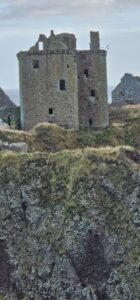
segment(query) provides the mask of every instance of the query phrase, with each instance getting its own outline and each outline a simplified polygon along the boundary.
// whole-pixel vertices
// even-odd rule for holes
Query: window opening
[[[67,68],[69,68],[69,65],[67,65]]]
[[[91,91],[91,97],[95,97],[95,90],[93,88]]]
[[[51,108],[49,108],[49,115],[53,115],[53,109]]]
[[[89,121],[89,125],[92,126],[92,119],[90,117]]]
[[[11,117],[12,116],[8,115],[7,122],[10,128],[11,124]]]
[[[34,69],[38,69],[39,67],[39,61],[37,60],[33,60],[33,67]]]
[[[43,46],[43,42],[41,40],[39,43],[39,51],[42,51],[44,47]]]
[[[60,90],[65,90],[65,80],[60,80]]]
[[[85,69],[84,71],[84,75],[86,76],[87,79],[89,76],[89,74],[88,69]]]

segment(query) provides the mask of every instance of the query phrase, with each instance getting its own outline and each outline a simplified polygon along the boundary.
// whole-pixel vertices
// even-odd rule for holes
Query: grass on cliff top
[[[126,122],[132,121],[133,120],[140,119],[140,105],[138,104],[136,105],[132,105],[116,106],[110,105],[109,108],[110,123],[113,124],[111,123],[115,122],[119,124]]]
[[[117,107],[109,106],[109,112],[110,126],[106,129],[98,131],[92,130],[81,130],[77,131],[64,129],[54,124],[47,123],[43,123],[39,124],[33,128],[30,132],[19,131],[13,130],[5,130],[0,129],[0,140],[4,141],[8,141],[9,143],[16,142],[26,142],[28,145],[28,152],[34,152],[38,151],[45,152],[56,152],[61,151],[65,149],[73,150],[73,149],[89,147],[100,147],[111,146],[128,145],[140,150],[140,105],[130,105],[128,106]]]
[[[71,162],[78,161],[79,159],[83,161],[88,158],[92,157],[95,162],[101,159],[101,160],[106,161],[114,161],[118,159],[124,160],[122,158],[126,159],[126,153],[127,153],[131,154],[128,156],[134,155],[132,154],[138,153],[135,149],[129,146],[122,146],[112,147],[108,146],[106,147],[102,147],[98,148],[88,147],[84,149],[66,150],[60,151],[62,152],[52,153],[39,152],[31,153],[17,153],[10,151],[6,151],[0,152],[0,165],[1,167],[10,166],[19,166],[23,164],[36,162],[40,160],[45,162],[49,161],[54,162],[56,161],[58,166],[62,166],[71,164]]]

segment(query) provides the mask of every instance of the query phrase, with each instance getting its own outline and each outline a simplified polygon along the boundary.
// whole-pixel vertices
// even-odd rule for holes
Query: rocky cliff
[[[82,140],[86,144],[85,134],[81,132],[81,137],[75,139],[81,142],[81,150],[75,143],[75,150],[59,150],[54,148],[55,153],[44,151],[36,152],[35,147],[43,147],[47,144],[44,135],[44,141],[39,140],[33,150],[33,143],[34,139],[31,133],[20,133],[26,142],[30,140],[29,153],[19,154],[8,152],[0,152],[0,300],[123,300],[140,300],[140,246],[139,242],[140,224],[140,151],[128,146],[104,147],[98,144],[96,148],[83,146]],[[65,141],[57,135],[58,143],[64,147]],[[113,109],[112,119],[117,121],[116,113]],[[18,133],[12,132],[8,139],[14,138]],[[121,124],[127,122],[123,112]],[[3,136],[8,138],[8,131],[4,131]],[[67,134],[75,137],[74,133],[68,131]],[[49,145],[55,145],[53,137]],[[125,125],[120,126],[120,132]],[[66,148],[71,145],[70,141]],[[133,119],[131,124],[135,124]],[[103,131],[98,134],[103,135]],[[129,118],[129,127],[131,122]]]
[[[9,95],[6,95],[4,91],[0,88],[0,109],[9,108],[15,108],[16,106],[11,100],[8,96]]]
[[[125,73],[123,77],[122,76],[121,81],[117,86],[112,92],[112,103],[115,105],[119,105],[136,104],[140,104],[140,77],[136,76],[131,75],[133,74]]]
[[[15,104],[3,90],[0,87],[0,119],[4,121],[4,122],[9,124],[9,121],[12,126],[12,124],[16,125],[13,127],[19,128],[19,110],[17,106]]]

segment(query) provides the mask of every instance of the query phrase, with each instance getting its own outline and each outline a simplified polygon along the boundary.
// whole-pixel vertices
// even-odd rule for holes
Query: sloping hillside
[[[125,145],[129,145],[135,147],[136,149],[140,149],[140,105],[131,105],[118,108],[119,107],[110,107],[109,115],[110,121],[110,127],[102,131],[86,130],[81,130],[76,132],[72,130],[66,130],[57,126],[58,125],[46,123],[38,124],[34,129],[29,132],[18,131],[8,130],[0,130],[0,139],[5,141],[14,142],[19,141],[28,143],[29,147],[29,152],[42,151],[47,151],[52,152],[60,151],[66,149],[73,149],[89,147],[112,146]]]

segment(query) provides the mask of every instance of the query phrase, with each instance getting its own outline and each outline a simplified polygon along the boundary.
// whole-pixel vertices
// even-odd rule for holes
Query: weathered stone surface
[[[112,94],[112,104],[120,105],[121,103],[122,105],[129,104],[140,104],[140,77],[136,76],[136,77],[131,74],[127,73],[122,77],[121,82],[113,91]]]
[[[139,160],[140,154],[129,147],[113,148],[108,148],[67,151],[54,154],[33,153],[28,154],[0,153],[0,239],[2,243],[0,257],[3,261],[2,270],[5,270],[6,281],[0,285],[0,291],[4,299],[11,300],[44,300],[96,300],[130,300],[139,299],[140,291],[139,271],[140,266],[139,257],[140,251],[139,247],[140,219],[139,210],[140,190],[139,186],[140,178]],[[2,282],[0,272],[0,283]]]
[[[102,50],[98,50],[98,52],[96,48],[96,51],[77,51],[77,58],[78,80],[78,90],[79,120],[80,128],[102,128],[102,127],[106,128],[108,125],[108,110],[107,93],[106,58],[106,51]],[[88,77],[83,73],[87,70],[88,72]],[[92,89],[96,94],[91,96]]]

